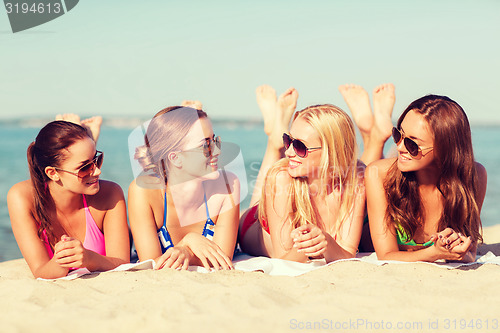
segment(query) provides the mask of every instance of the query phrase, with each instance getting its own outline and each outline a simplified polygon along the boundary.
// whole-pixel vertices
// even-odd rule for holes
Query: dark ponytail
[[[91,138],[85,128],[77,124],[64,121],[53,121],[42,128],[37,136],[35,141],[30,144],[27,150],[27,157],[31,180],[34,190],[34,216],[38,223],[38,237],[43,240],[44,229],[50,243],[54,245],[57,241],[53,231],[51,222],[55,217],[55,205],[48,186],[50,179],[45,172],[45,168],[49,166],[57,167],[62,163],[67,155],[63,151],[76,142],[87,137]]]

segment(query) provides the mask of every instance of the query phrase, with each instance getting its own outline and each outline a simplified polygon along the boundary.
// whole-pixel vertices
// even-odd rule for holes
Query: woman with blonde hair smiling
[[[155,269],[166,268],[187,269],[188,265],[203,266],[207,269],[231,269],[233,254],[237,236],[239,207],[239,180],[234,174],[218,170],[221,142],[219,137],[215,136],[210,120],[204,111],[189,107],[174,106],[163,109],[154,116],[148,125],[144,140],[144,144],[137,148],[135,157],[141,164],[145,174],[138,177],[130,184],[128,195],[128,210],[131,229],[138,255],[140,260],[154,259],[156,263]]]
[[[266,85],[257,89],[258,102],[264,115],[265,130],[269,137],[267,148],[257,181],[250,209],[243,214],[240,220],[239,240],[243,251],[253,255],[260,255],[302,262],[312,259],[324,258],[328,262],[338,259],[352,257],[356,254],[361,235],[365,213],[364,164],[358,160],[358,150],[355,135],[354,124],[348,115],[338,107],[328,104],[310,106],[301,111],[296,112],[288,133],[288,122],[294,111],[298,95],[296,90],[292,88],[279,97],[275,105],[273,105],[274,90]],[[383,144],[377,146],[381,157]],[[283,149],[285,157],[281,159]]]

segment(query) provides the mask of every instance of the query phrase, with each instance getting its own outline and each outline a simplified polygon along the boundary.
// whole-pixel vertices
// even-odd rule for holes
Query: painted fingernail
[[[444,237],[441,235],[439,235],[439,238],[442,239]]]

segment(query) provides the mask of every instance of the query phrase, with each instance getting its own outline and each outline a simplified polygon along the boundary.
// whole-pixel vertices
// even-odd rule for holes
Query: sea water
[[[26,150],[30,142],[34,140],[43,123],[27,124],[17,121],[0,123],[0,262],[22,257],[12,233],[6,200],[7,192],[12,185],[29,177],[26,155]],[[252,185],[257,175],[265,150],[267,139],[261,123],[249,122],[214,121],[214,129],[217,135],[221,136],[223,142],[236,144],[240,150],[239,158],[243,161],[246,185],[241,187],[245,190],[242,198],[241,209],[247,208],[251,197]],[[497,217],[500,213],[500,175],[496,172],[500,162],[500,127],[488,126],[473,126],[472,130],[474,150],[476,160],[483,164],[488,172],[488,187],[486,197],[481,213],[483,226],[490,226],[499,223]],[[128,142],[128,138],[133,130],[132,126],[117,127],[108,125],[113,123],[107,119],[102,129],[97,148],[105,153],[101,179],[111,180],[122,186],[126,196],[128,187],[134,176],[130,161]],[[386,145],[386,151],[394,145],[389,141]]]

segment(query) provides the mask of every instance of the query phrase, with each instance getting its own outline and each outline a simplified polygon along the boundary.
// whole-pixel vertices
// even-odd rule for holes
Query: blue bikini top
[[[165,192],[164,201],[164,208],[163,223],[162,227],[158,231],[158,235],[160,242],[162,253],[165,253],[169,248],[174,246],[169,233],[166,227],[167,213],[167,197]],[[202,235],[208,239],[213,240],[215,223],[211,220],[207,204],[206,193],[204,193],[204,199],[206,210],[207,218],[206,222],[204,226]]]

